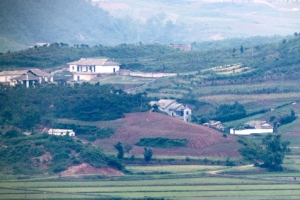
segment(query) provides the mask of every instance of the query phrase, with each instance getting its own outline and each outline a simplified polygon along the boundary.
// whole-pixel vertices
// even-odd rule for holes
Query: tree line
[[[112,120],[124,117],[125,113],[144,111],[148,110],[149,108],[148,104],[142,99],[146,97],[142,94],[127,94],[121,90],[117,90],[113,87],[108,85],[94,85],[87,83],[77,84],[73,86],[60,86],[52,84],[44,86],[38,86],[34,88],[26,88],[20,84],[15,87],[0,86],[0,120],[2,124],[12,125],[23,130],[32,130],[36,124],[42,124],[46,125],[50,123],[52,119],[61,118],[73,119],[87,121]]]

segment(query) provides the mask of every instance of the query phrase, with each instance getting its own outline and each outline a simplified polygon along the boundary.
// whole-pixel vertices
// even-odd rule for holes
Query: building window
[[[72,66],[72,70],[74,70],[74,66]]]
[[[189,113],[189,111],[186,111],[186,115],[190,114]]]

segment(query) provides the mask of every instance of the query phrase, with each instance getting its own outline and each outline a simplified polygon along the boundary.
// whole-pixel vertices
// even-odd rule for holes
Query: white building
[[[29,86],[33,86],[38,83],[40,84],[49,82],[53,82],[53,77],[51,74],[44,72],[39,69],[28,69],[24,70],[6,71],[0,72],[0,83],[6,84],[7,85],[14,86],[17,84],[22,84],[26,85],[27,89]]]
[[[117,72],[121,69],[120,68],[119,64],[110,60],[106,59],[85,58],[81,58],[80,60],[74,62],[68,63],[70,72],[74,73],[73,74],[73,80],[76,81],[89,81],[101,75],[102,74],[112,74]]]
[[[245,122],[245,126],[248,128],[242,129],[230,129],[230,134],[237,135],[245,135],[258,134],[269,133],[273,133],[273,126],[272,126],[265,122],[267,121],[257,121],[253,120],[246,123]]]
[[[52,135],[61,136],[69,135],[70,136],[75,136],[75,132],[73,130],[69,129],[50,129],[48,132],[48,134]]]
[[[164,99],[162,99],[158,101],[151,101],[150,104],[151,106],[156,105],[157,105],[159,110],[163,112],[165,112],[169,115],[176,118],[180,119],[184,121],[189,122],[191,121],[191,117],[192,113],[191,109],[189,108],[185,105],[179,103],[174,100]]]

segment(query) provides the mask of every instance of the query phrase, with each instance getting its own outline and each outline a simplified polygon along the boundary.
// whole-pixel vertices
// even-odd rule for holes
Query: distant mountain
[[[28,0],[24,1],[16,0],[0,0],[0,27],[1,25],[0,34],[1,39],[0,42],[1,47],[0,51],[14,50],[26,48],[29,46],[39,42],[51,43],[56,42],[61,42],[75,44],[102,44],[106,45],[117,44],[124,42],[132,42],[134,39],[134,31],[131,31],[126,23],[131,24],[130,19],[119,20],[112,17],[106,12],[90,4],[83,0],[66,0],[62,1],[58,0],[45,1],[39,0]],[[130,36],[126,33],[131,32]]]
[[[107,45],[114,45],[122,43],[150,43],[157,42],[166,44],[173,43],[189,43],[210,40],[215,40],[239,37],[246,37],[260,35],[287,35],[299,31],[300,18],[293,6],[300,4],[292,4],[288,7],[276,7],[264,1],[258,3],[252,2],[237,3],[233,2],[215,2],[211,3],[200,1],[182,0],[167,1],[163,0],[141,1],[131,0],[101,1],[93,0],[53,0],[49,1],[41,0],[0,0],[0,52],[13,51],[27,48],[37,43],[48,43],[61,42],[70,44]],[[283,9],[287,12],[279,11]]]

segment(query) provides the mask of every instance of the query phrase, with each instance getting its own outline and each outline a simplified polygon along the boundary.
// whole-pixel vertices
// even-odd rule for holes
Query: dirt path
[[[226,171],[226,169],[224,169],[222,170],[208,171],[205,173],[212,175],[216,175],[220,173],[221,172]],[[255,165],[251,164],[249,165],[245,165],[241,166],[233,167],[230,169],[234,168],[238,169],[243,168],[252,167]]]

